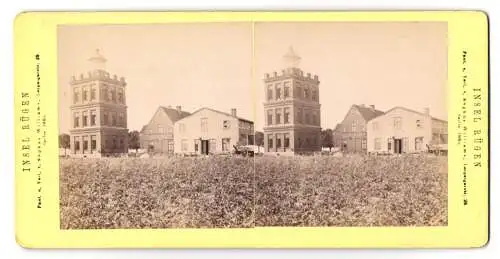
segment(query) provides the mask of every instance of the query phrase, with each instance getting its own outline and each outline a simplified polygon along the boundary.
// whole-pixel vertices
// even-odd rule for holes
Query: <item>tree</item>
[[[324,129],[326,130],[322,130],[321,133],[322,147],[328,147],[331,152],[334,142],[333,144],[333,130],[331,129]]]
[[[134,130],[135,131],[130,131],[128,134],[129,144],[129,148],[134,149],[136,149],[135,150],[137,154],[139,147],[140,149],[140,134],[138,131]]]
[[[264,145],[264,133],[259,131],[255,131],[255,146],[256,144],[259,148],[259,152],[260,151],[260,147]]]
[[[64,148],[64,154],[66,157],[66,152],[70,147],[70,136],[68,134],[64,133],[59,135],[59,148]]]

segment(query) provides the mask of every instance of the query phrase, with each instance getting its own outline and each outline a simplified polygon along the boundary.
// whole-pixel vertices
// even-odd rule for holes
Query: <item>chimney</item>
[[[237,116],[237,110],[234,108],[232,108],[231,111],[231,115],[235,117]]]
[[[177,111],[180,112],[181,112],[182,108],[181,110],[181,106],[176,106]]]
[[[427,106],[425,109],[424,107],[423,113],[426,115],[430,115],[430,110]]]
[[[375,105],[371,104],[373,105],[370,105],[370,108],[373,110],[375,110]]]

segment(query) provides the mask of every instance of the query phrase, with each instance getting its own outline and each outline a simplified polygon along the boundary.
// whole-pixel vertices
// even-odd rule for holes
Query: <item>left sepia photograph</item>
[[[58,27],[58,54],[60,186],[60,229],[206,228],[246,228],[254,226],[254,157],[263,151],[263,136],[254,130],[254,91],[252,87],[252,23],[187,23],[182,24],[106,25],[66,25]]]

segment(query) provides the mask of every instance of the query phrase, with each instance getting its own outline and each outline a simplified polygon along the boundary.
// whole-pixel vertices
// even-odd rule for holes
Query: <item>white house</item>
[[[236,109],[231,109],[231,113],[227,113],[208,108],[202,108],[179,120],[174,123],[174,147],[175,153],[182,154],[203,154],[228,153],[232,151],[234,145],[253,145],[254,141],[254,122],[236,116]]]
[[[415,111],[404,107],[394,107],[380,116],[371,119],[367,124],[367,153],[412,153],[425,152],[431,149],[439,148],[447,150],[448,129],[448,125],[447,121],[436,118],[430,116],[428,107],[422,112]]]

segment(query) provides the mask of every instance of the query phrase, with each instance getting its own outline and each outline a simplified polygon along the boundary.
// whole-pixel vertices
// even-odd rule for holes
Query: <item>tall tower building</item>
[[[96,50],[95,54],[87,60],[92,68],[85,74],[81,74],[77,77],[73,76],[70,82],[72,97],[72,104],[70,107],[72,119],[70,133],[71,139],[70,143],[71,153],[75,155],[83,155],[102,156],[129,152],[128,151],[127,106],[126,105],[126,83],[123,77],[112,76],[105,70],[106,58]]]
[[[280,73],[266,74],[264,79],[266,99],[264,103],[265,120],[264,135],[265,152],[294,152],[292,153],[319,151],[321,150],[321,131],[319,93],[319,80],[317,75],[306,74],[298,67],[301,59],[295,52],[291,46],[287,53],[283,56],[284,68]]]

